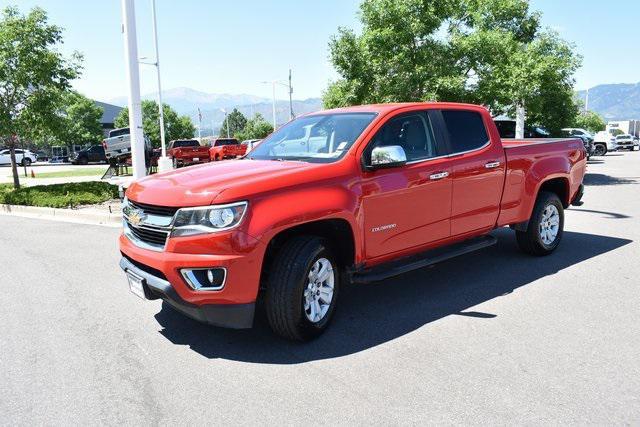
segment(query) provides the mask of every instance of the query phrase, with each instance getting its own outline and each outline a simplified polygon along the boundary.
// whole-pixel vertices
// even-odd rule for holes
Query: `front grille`
[[[150,205],[136,202],[129,200],[129,204],[134,208],[142,210],[144,213],[153,215],[162,216],[166,216],[173,217],[179,208],[175,207],[169,207]]]
[[[159,246],[164,247],[166,243],[169,233],[165,231],[158,231],[147,228],[140,227],[136,227],[130,224],[128,224],[129,231],[134,237],[141,241],[151,245]]]
[[[135,266],[141,270],[151,275],[164,280],[168,280],[164,274],[161,271],[141,263],[135,260],[127,255],[123,252],[120,254]]]

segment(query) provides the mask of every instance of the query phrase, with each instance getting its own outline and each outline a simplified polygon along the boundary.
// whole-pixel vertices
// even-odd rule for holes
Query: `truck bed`
[[[526,139],[502,139],[502,144],[505,149],[534,145],[549,144],[553,144],[563,142],[576,141],[581,142],[581,140],[576,138],[530,138]]]
[[[566,190],[567,198],[563,202],[568,204],[578,191],[584,175],[587,161],[582,140],[578,138],[545,138],[543,139],[503,139],[502,144],[505,151],[507,167],[502,203],[502,210],[500,220],[500,225],[516,223],[529,217],[538,189],[539,177],[559,177],[563,176],[568,178]]]

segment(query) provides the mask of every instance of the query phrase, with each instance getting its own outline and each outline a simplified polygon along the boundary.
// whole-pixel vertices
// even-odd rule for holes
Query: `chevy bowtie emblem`
[[[142,222],[143,223],[147,216],[144,212],[138,209],[131,209],[128,213],[128,219],[131,224],[135,226],[139,226]]]

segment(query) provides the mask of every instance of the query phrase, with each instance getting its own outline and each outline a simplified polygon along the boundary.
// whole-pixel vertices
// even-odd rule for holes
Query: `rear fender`
[[[563,179],[566,184],[567,188],[565,200],[561,200],[566,207],[569,203],[571,192],[569,186],[571,170],[570,159],[558,156],[554,156],[537,160],[529,169],[524,172],[524,178],[512,178],[521,175],[516,171],[509,171],[505,191],[521,193],[519,203],[511,198],[506,198],[511,201],[507,205],[503,204],[498,225],[520,224],[526,228],[526,223],[531,216],[539,192],[544,183],[554,179]],[[517,179],[518,183],[513,181]]]

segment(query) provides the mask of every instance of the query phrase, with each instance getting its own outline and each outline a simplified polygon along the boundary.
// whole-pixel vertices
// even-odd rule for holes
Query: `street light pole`
[[[289,78],[288,83],[290,107],[290,111],[289,120],[293,120],[294,115],[293,112],[292,96],[293,92],[292,83],[292,72],[290,68],[289,70]]]
[[[139,70],[134,0],[121,0],[124,39],[125,57],[129,93],[128,96],[129,120],[133,174],[133,178],[137,180],[144,177],[146,173],[145,150],[145,145],[143,133],[140,94]]]
[[[275,132],[277,124],[276,121],[276,100],[275,87],[276,83],[275,79],[272,83],[272,92],[273,96],[272,105],[273,124],[273,128]]]
[[[165,131],[161,82],[161,78],[158,43],[156,11],[156,4],[155,0],[151,0],[153,28],[153,36],[155,48],[155,63],[157,74],[158,95],[160,131],[161,147],[161,157],[158,161],[158,167],[159,173],[173,169],[171,160],[167,158],[166,152]]]
[[[229,140],[230,136],[230,126],[228,118],[228,114],[226,110],[225,111],[225,115],[226,127],[227,137]]]

